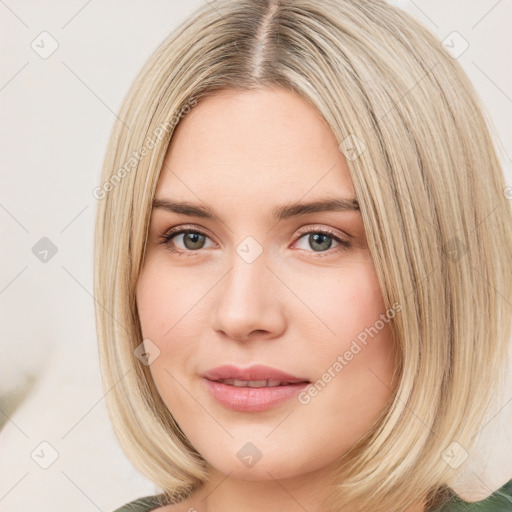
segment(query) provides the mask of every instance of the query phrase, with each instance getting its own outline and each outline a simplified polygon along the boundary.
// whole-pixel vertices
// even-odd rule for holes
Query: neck
[[[269,473],[269,479],[256,481],[240,480],[224,474],[210,467],[210,479],[187,500],[185,510],[195,510],[203,512],[228,512],[240,510],[247,512],[259,512],[263,510],[285,510],[289,512],[325,512],[325,507],[322,506],[322,499],[326,490],[326,482],[330,482],[328,474],[322,470],[284,479],[273,479]],[[423,500],[419,500],[413,505],[403,512],[426,512]]]

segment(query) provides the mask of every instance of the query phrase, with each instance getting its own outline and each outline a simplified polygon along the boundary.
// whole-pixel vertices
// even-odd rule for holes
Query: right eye
[[[193,253],[198,251],[204,248],[205,240],[210,238],[206,234],[196,229],[186,229],[181,227],[179,228],[173,229],[162,234],[160,238],[162,244],[172,252],[181,255],[193,256]],[[181,243],[183,247],[176,247],[177,243]]]

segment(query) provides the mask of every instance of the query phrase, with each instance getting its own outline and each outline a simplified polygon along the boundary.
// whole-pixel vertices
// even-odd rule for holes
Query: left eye
[[[299,238],[298,241],[304,239],[306,240],[306,244],[313,248],[318,248],[313,252],[326,252],[331,248],[333,240],[344,248],[350,247],[350,243],[346,240],[342,239],[331,232],[327,231],[313,231],[306,233]],[[308,250],[307,248],[303,250]]]
[[[195,255],[193,253],[205,248],[205,241],[210,239],[206,234],[198,230],[179,229],[162,235],[160,243],[164,244],[170,251],[179,254]],[[314,230],[305,233],[298,237],[295,243],[304,239],[309,247],[315,249],[309,252],[326,252],[331,249],[333,240],[337,243],[341,250],[347,249],[351,246],[350,242],[341,238],[332,232],[324,230]],[[180,240],[183,247],[176,247],[175,239]],[[302,250],[310,251],[308,248],[299,247]]]

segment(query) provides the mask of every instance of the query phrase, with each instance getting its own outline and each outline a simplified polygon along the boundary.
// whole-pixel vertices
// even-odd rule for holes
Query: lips
[[[290,374],[264,365],[256,365],[246,368],[239,368],[233,365],[224,365],[212,369],[206,372],[203,377],[212,381],[225,381],[226,384],[238,386],[243,386],[243,382],[251,383],[249,387],[266,387],[270,382],[270,386],[278,385],[286,384],[309,383],[308,379]],[[255,384],[264,382],[268,383],[264,386]]]
[[[244,369],[229,365],[225,365],[207,371],[203,376],[206,387],[211,397],[215,399],[218,403],[226,408],[242,412],[257,412],[266,410],[280,405],[294,397],[311,382],[307,379],[265,366],[257,365]]]

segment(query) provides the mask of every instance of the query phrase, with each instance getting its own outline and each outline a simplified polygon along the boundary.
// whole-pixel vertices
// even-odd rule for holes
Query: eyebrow
[[[320,212],[335,211],[356,211],[360,213],[359,202],[354,198],[328,198],[310,202],[294,203],[277,207],[272,210],[272,218],[276,220],[282,220],[297,216]],[[212,208],[207,205],[199,205],[184,201],[176,201],[168,199],[161,199],[155,198],[153,201],[153,209],[163,209],[170,212],[189,216],[193,216],[215,220],[221,220]]]

